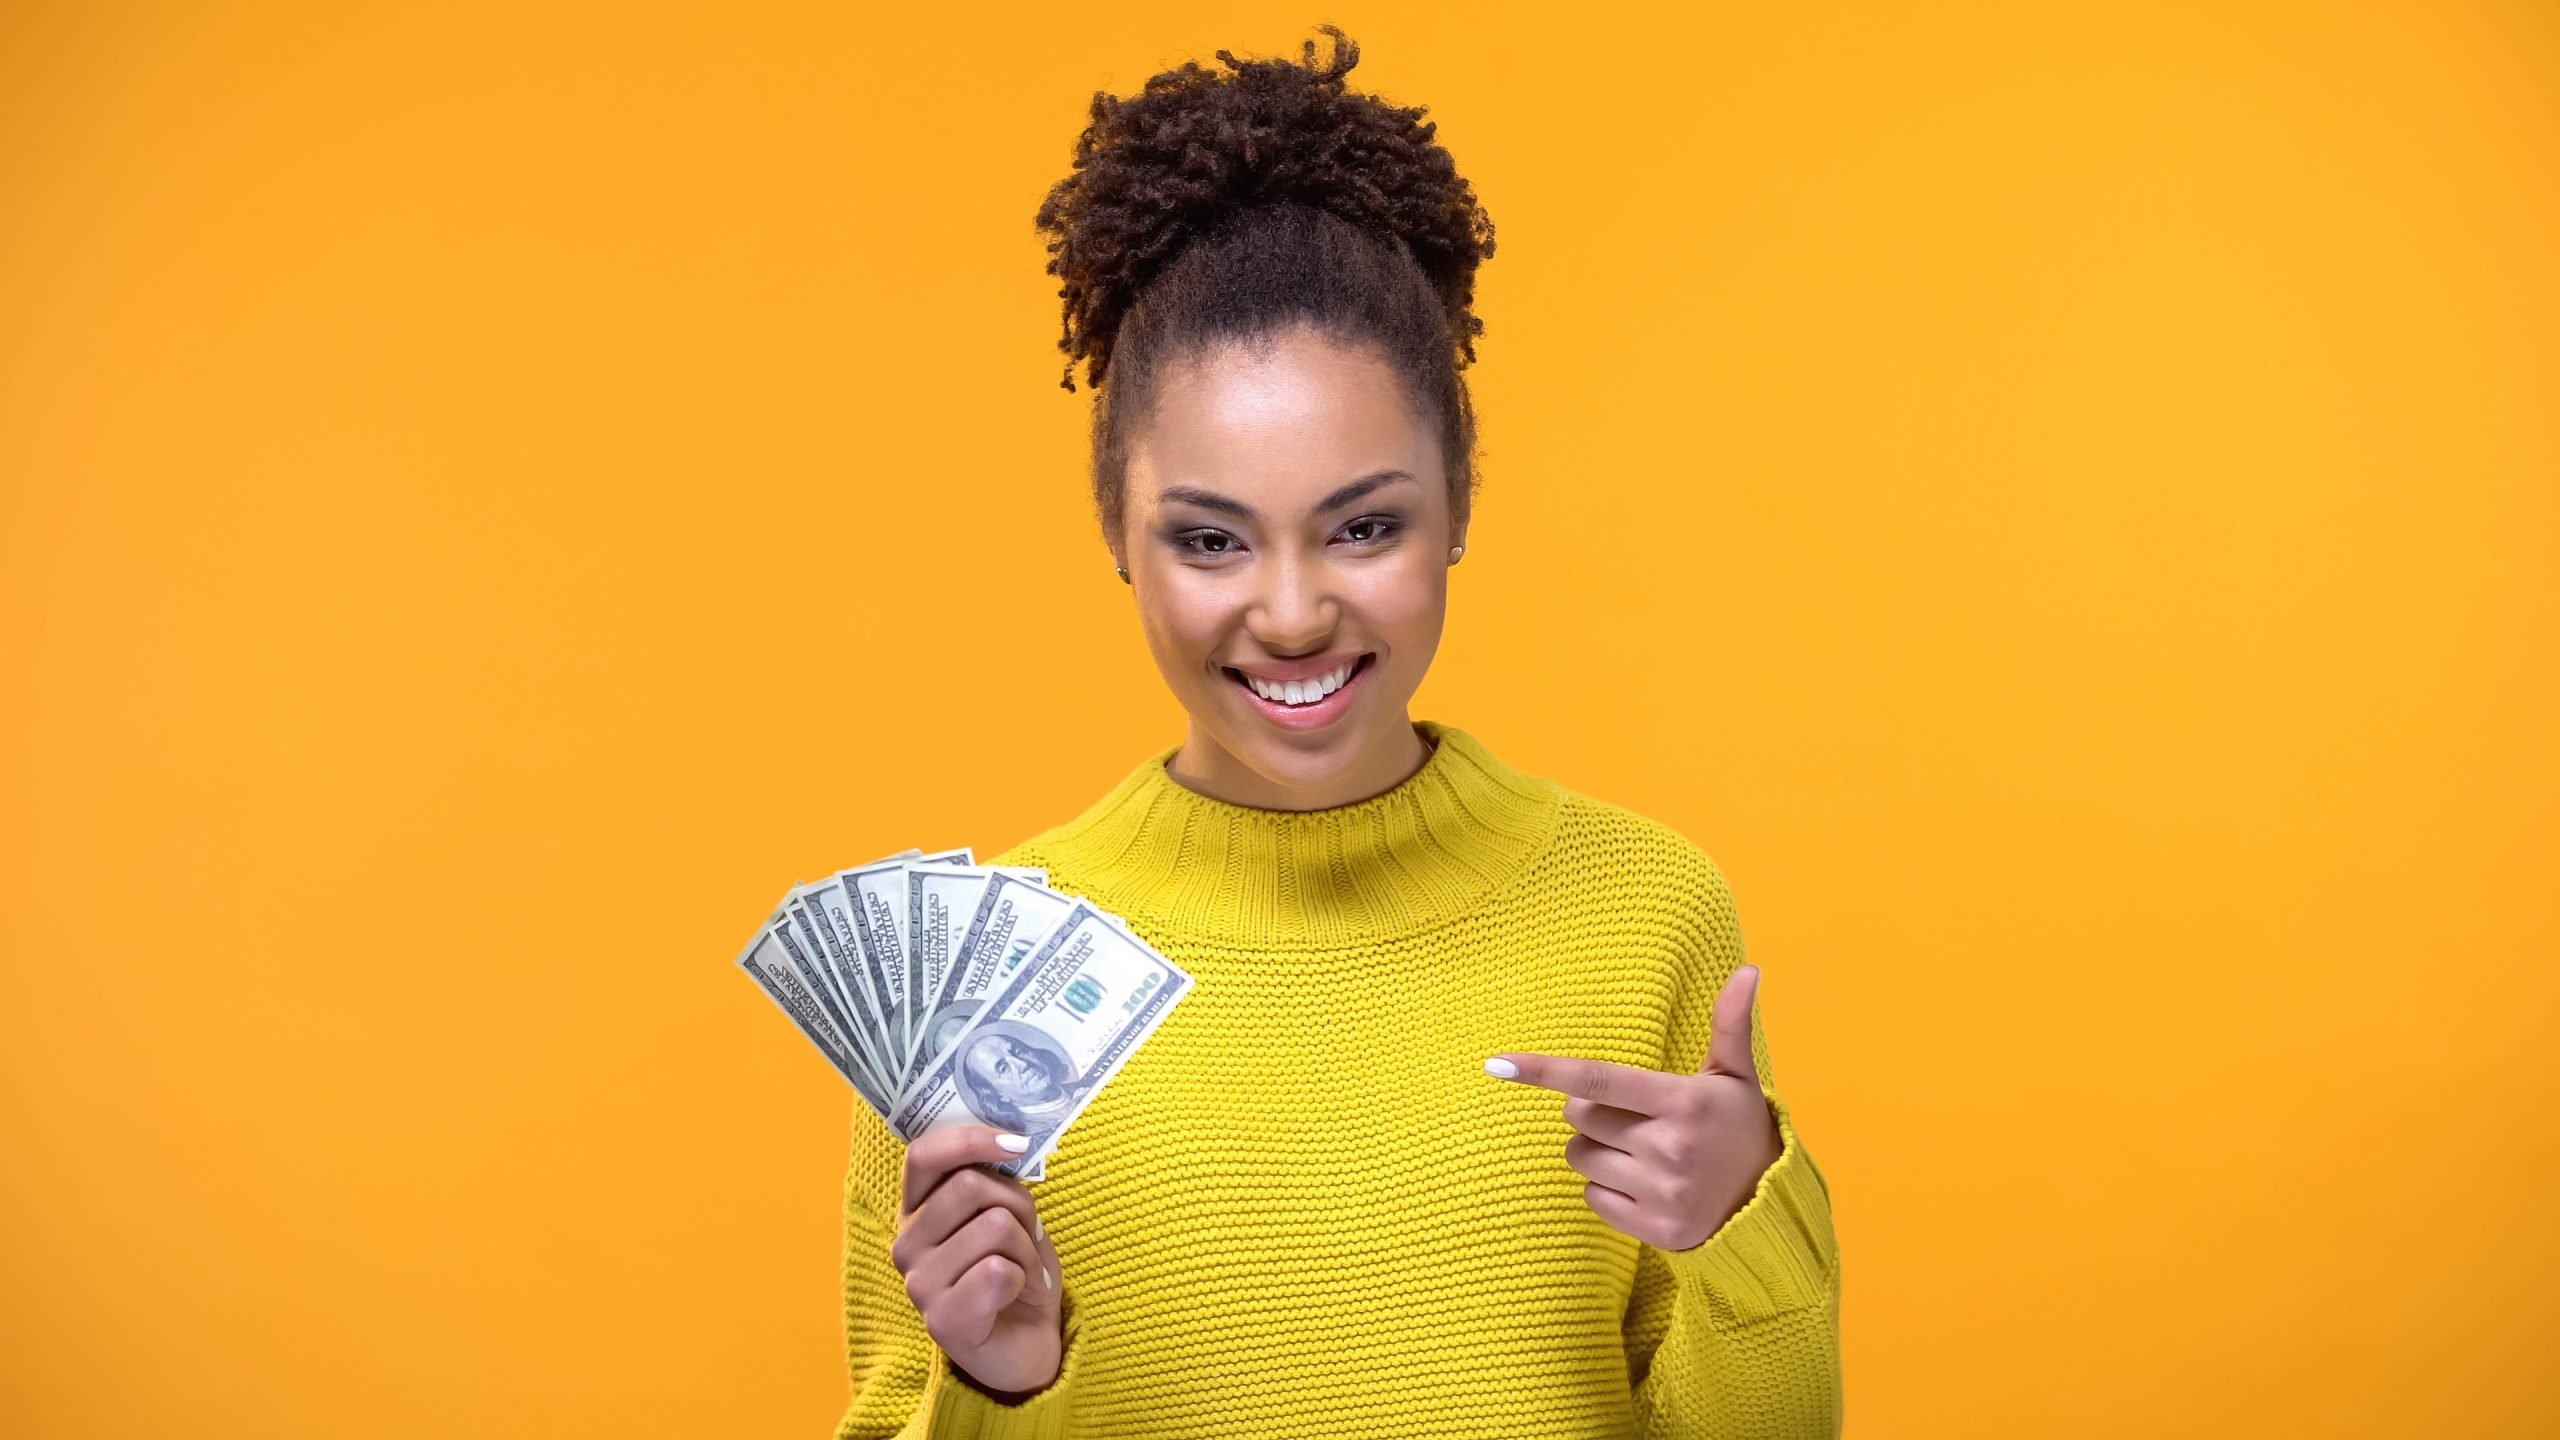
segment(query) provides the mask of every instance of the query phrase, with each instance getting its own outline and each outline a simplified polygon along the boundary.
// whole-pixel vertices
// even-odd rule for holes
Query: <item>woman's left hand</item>
[[[1586,1177],[1585,1202],[1614,1228],[1663,1250],[1685,1250],[1704,1242],[1750,1199],[1761,1176],[1782,1152],[1781,1135],[1758,1080],[1749,1040],[1759,970],[1749,964],[1738,968],[1715,1001],[1709,1050],[1697,1074],[1685,1075],[1592,1060],[1510,1052],[1487,1060],[1487,1073],[1568,1094],[1562,1117],[1577,1131],[1565,1148],[1566,1163]]]

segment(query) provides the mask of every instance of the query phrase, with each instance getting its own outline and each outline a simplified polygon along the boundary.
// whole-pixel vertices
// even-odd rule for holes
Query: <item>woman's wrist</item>
[[[952,1361],[949,1367],[954,1378],[979,1394],[1000,1405],[1017,1406],[1037,1398],[1055,1384],[1055,1375],[1047,1383],[1036,1389],[1024,1391],[1005,1391],[988,1386],[980,1382],[957,1363]]]

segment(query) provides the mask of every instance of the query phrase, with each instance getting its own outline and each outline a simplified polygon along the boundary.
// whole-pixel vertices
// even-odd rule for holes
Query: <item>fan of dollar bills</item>
[[[1192,979],[1105,910],[1047,887],[1044,869],[978,866],[967,848],[930,854],[912,849],[789,891],[736,961],[905,1142],[938,1128],[983,1123],[1029,1137],[1027,1150],[994,1168],[1025,1180],[1040,1180],[1059,1136],[1187,993]]]

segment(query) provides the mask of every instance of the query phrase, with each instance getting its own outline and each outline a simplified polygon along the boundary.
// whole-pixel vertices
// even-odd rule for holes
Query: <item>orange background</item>
[[[1837,1193],[1851,1427],[1871,1436],[2550,1433],[2560,988],[2560,12],[2543,3],[1736,6],[1710,15],[1444,6],[783,7],[161,6],[20,3],[0,12],[1,810],[0,1429],[19,1436],[821,1435],[841,1408],[836,1215],[850,1097],[729,959],[787,882],[907,844],[1000,847],[1076,811],[1181,729],[1087,514],[1083,396],[1059,390],[1055,287],[1030,220],[1098,89],[1219,48],[1286,53],[1330,18],[1367,48],[1354,82],[1430,111],[1500,227],[1480,291],[1485,490],[1441,656],[1413,712],[1470,728],[1516,765],[1670,821],[1719,857],[1738,894],[1783,1083]],[[969,658],[1002,637],[1018,671]]]

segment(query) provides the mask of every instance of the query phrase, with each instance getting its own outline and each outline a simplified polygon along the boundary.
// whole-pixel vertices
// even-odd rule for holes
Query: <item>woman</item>
[[[1073,168],[1039,210],[1066,305],[1062,348],[1096,388],[1093,469],[1101,526],[1161,671],[1190,715],[1185,741],[1150,757],[1082,815],[998,855],[1110,910],[1196,978],[1192,995],[1069,1131],[1038,1191],[982,1168],[1021,1147],[986,1125],[932,1133],[904,1151],[880,1124],[860,1121],[846,1189],[845,1302],[853,1398],[840,1435],[1833,1435],[1839,1426],[1838,1261],[1825,1185],[1773,1087],[1730,893],[1712,860],[1666,826],[1512,769],[1462,729],[1406,713],[1436,647],[1472,500],[1472,273],[1493,250],[1492,227],[1421,112],[1346,90],[1357,48],[1328,26],[1334,57],[1171,69],[1126,101],[1098,95]]]

